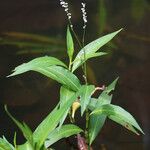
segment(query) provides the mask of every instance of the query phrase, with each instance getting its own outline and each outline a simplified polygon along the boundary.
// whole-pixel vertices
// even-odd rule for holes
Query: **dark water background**
[[[146,150],[150,149],[149,145],[150,141],[150,88],[150,49],[149,51],[150,43],[150,1],[146,0],[96,0],[86,0],[87,4],[88,22],[86,38],[86,43],[87,43],[107,33],[112,32],[120,28],[124,27],[124,29],[113,41],[113,45],[101,49],[106,51],[110,54],[102,58],[94,59],[87,64],[90,66],[89,73],[90,82],[99,85],[106,84],[106,85],[119,76],[120,78],[113,99],[113,103],[121,106],[134,115],[146,134],[143,136],[137,136],[110,121],[107,122],[100,135],[95,142],[94,145],[95,150],[102,149],[103,145],[107,150]],[[39,56],[43,56],[47,54],[58,57],[67,62],[64,43],[65,43],[65,35],[67,22],[65,13],[59,4],[59,0],[4,0],[0,0],[0,34],[2,38],[6,38],[3,33],[12,31],[39,34],[49,36],[55,38],[55,39],[49,49],[43,47],[44,51],[36,51],[36,49],[25,49],[21,46],[17,46],[5,44],[0,45],[0,123],[0,135],[5,135],[11,141],[13,137],[14,131],[18,131],[18,142],[20,143],[24,140],[16,127],[4,112],[3,105],[8,104],[10,111],[20,120],[24,120],[33,130],[55,105],[58,101],[59,96],[58,92],[60,85],[36,73],[31,72],[12,78],[5,78],[15,66]],[[79,0],[71,0],[69,3],[72,14],[72,20],[76,32],[81,37],[83,31],[82,28],[82,20],[80,10],[81,5]],[[63,140],[56,145],[56,149],[67,149]],[[79,125],[83,124],[82,120],[79,120]],[[77,74],[81,75],[78,71]]]

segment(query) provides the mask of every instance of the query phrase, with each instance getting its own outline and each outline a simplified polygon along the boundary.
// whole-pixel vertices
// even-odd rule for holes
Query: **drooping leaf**
[[[80,89],[79,91],[74,94],[62,107],[58,109],[59,108],[54,109],[41,123],[36,129],[33,135],[35,143],[37,143],[37,147],[40,148],[41,148],[41,147],[44,143],[44,142],[47,138],[50,133],[56,128],[60,121],[60,120],[68,109],[69,108],[71,107],[72,103],[76,100],[79,95],[79,94]]]
[[[33,70],[39,67],[39,68],[44,67],[49,67],[53,65],[58,65],[66,67],[66,65],[58,59],[54,57],[46,56],[42,57],[36,58],[32,60],[27,63],[22,64],[17,67],[13,70],[15,72],[9,76],[11,76],[20,74],[28,71]]]
[[[109,116],[109,120],[110,119],[118,123],[119,121],[119,124],[123,126],[127,129],[130,130],[136,134],[139,135],[139,134],[131,124],[127,123],[122,119],[115,116]]]
[[[67,125],[63,125],[60,129],[58,128],[57,128],[50,133],[46,141],[45,142],[45,147],[47,148],[59,140],[63,138],[66,138],[72,135],[77,134],[83,131],[83,130],[76,126],[71,124]]]
[[[1,138],[0,139],[0,150],[15,150],[15,149],[11,143],[9,143],[5,137]]]
[[[70,61],[71,61],[73,56],[74,50],[74,45],[72,36],[68,25],[67,32],[67,38],[66,36],[67,44],[67,51]]]
[[[105,89],[100,95],[98,98],[99,99],[91,99],[90,104],[90,108],[92,111],[97,108],[98,108],[103,105],[108,104],[110,104],[112,99],[112,94],[109,93],[116,88],[115,87],[115,86],[117,82],[118,78],[116,79],[107,87]],[[100,115],[94,114],[90,116],[89,131],[89,139],[91,145],[92,143],[102,128],[104,124],[106,119],[106,115]]]
[[[72,91],[62,86],[60,90],[60,107],[61,107],[73,96],[75,92]],[[66,118],[70,108],[68,108],[68,109],[64,115],[60,120],[60,124],[59,126],[60,128],[63,123],[65,119]]]
[[[96,109],[91,113],[91,115],[95,114],[100,115],[107,115],[108,117],[109,118],[118,123],[119,124],[123,125],[128,129],[135,133],[135,130],[133,130],[133,127],[138,130],[142,133],[144,134],[144,133],[132,115],[128,112],[122,108],[118,106],[110,104],[105,104],[107,105],[103,105]]]
[[[21,123],[12,116],[7,109],[7,107],[5,104],[5,110],[8,115],[14,122],[19,128],[22,132],[24,136],[31,145],[33,145],[33,135],[31,130],[24,122],[23,124]]]
[[[81,116],[82,116],[87,107],[89,103],[93,92],[95,88],[95,86],[93,85],[84,85],[80,88],[82,89],[81,92],[80,97],[81,111]]]
[[[90,116],[90,120],[89,131],[89,141],[91,146],[92,143],[95,139],[97,135],[98,135],[104,124],[106,119],[106,115],[100,115],[94,114]]]
[[[89,140],[91,145],[92,143],[96,137],[98,135],[104,124],[106,119],[106,115],[100,115],[94,114],[90,116],[89,127]],[[91,106],[93,110],[96,108],[97,108],[106,103],[108,104],[111,103],[112,97],[112,95],[108,95],[107,93],[103,92],[102,93],[97,100],[92,99],[91,101],[94,101],[90,104],[93,104],[93,106]]]
[[[121,29],[117,31],[104,36],[99,38],[96,40],[90,43],[80,50],[80,51],[77,55],[74,61],[73,62],[72,71],[75,71],[82,63],[85,57],[86,58],[90,58],[90,55],[92,55],[97,52],[100,48],[111,40],[115,35],[119,33],[122,29]]]
[[[9,76],[14,76],[31,70],[38,72],[48,77],[53,79],[62,84],[68,88],[73,90],[76,91],[78,90],[80,86],[81,86],[78,78],[72,73],[68,70],[62,67],[58,66],[49,66],[51,67],[38,66],[31,68],[32,67],[28,68],[25,67],[25,70],[23,65],[22,65],[15,68],[15,72],[8,76],[11,77]]]

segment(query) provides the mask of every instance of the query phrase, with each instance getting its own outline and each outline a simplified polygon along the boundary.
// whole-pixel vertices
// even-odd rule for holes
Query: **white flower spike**
[[[81,12],[82,10],[82,15],[84,24],[83,29],[87,28],[86,27],[87,19],[87,14],[85,10],[86,5],[87,4],[82,2],[81,5],[82,5]]]

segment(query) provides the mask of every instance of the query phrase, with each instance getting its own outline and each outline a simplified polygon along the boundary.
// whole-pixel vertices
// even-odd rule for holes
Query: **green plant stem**
[[[81,43],[78,37],[73,28],[73,26],[71,20],[67,20],[69,21],[69,25],[75,37],[75,38],[77,41],[80,47],[81,49],[82,47]]]
[[[86,31],[84,27],[83,32],[82,43],[84,54],[84,58],[83,69],[85,82],[87,85],[87,65],[85,59],[86,61],[86,55],[84,47],[85,43],[85,37]]]
[[[89,111],[90,110],[86,109],[86,126],[85,135],[88,146],[88,150],[90,150],[89,139],[89,114],[90,116]]]
[[[69,71],[71,71],[72,59],[69,59],[69,68],[68,66]]]
[[[85,40],[85,35],[86,31],[84,27],[82,40],[82,44],[81,46],[81,42],[80,42],[78,37],[73,29],[71,21],[69,19],[69,23],[72,31],[81,49],[82,47],[84,51],[84,58],[83,69],[84,75],[85,83],[88,84],[87,77],[87,65],[85,59],[86,61],[86,53],[84,48]],[[87,108],[86,111],[86,124],[85,135],[88,146],[88,150],[90,150],[89,139],[89,112]],[[70,66],[69,64],[69,68],[70,70]]]

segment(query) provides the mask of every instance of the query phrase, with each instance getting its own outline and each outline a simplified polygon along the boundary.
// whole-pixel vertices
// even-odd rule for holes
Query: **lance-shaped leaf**
[[[72,73],[68,70],[60,66],[49,66],[51,67],[37,66],[36,67],[34,66],[29,68],[24,70],[24,66],[20,66],[16,68],[14,73],[13,73],[9,76],[12,76],[22,73],[32,70],[40,73],[48,77],[53,79],[62,84],[68,88],[73,90],[76,91],[78,90],[80,86],[81,86],[78,78]]]
[[[110,85],[105,88],[104,92],[108,93],[108,94],[115,89],[116,84],[119,78],[118,76]]]
[[[22,132],[24,136],[31,145],[35,144],[33,142],[33,135],[31,130],[25,123],[21,123],[12,116],[7,109],[7,107],[5,104],[5,110],[8,115],[14,122],[19,128]]]
[[[80,97],[81,111],[81,116],[82,116],[90,101],[92,95],[95,88],[95,86],[93,85],[84,85],[80,88],[82,89],[81,92]]]
[[[92,58],[96,57],[101,56],[108,54],[104,52],[99,52],[95,53],[92,53],[88,54],[90,53],[85,53],[85,54],[84,58],[78,58],[75,60],[73,62],[72,72],[78,68],[80,66],[87,60],[91,58]]]
[[[15,149],[12,144],[8,142],[6,138],[3,136],[3,138],[0,138],[0,150],[15,150]]]
[[[116,88],[115,87],[115,86],[118,80],[118,78],[116,79],[107,87],[105,89],[100,95],[98,98],[99,99],[91,99],[91,100],[88,107],[93,111],[94,109],[98,108],[103,105],[106,104],[110,104],[112,99],[112,94],[109,93]],[[102,128],[104,124],[106,119],[106,115],[100,115],[94,114],[90,116],[89,134],[89,139],[91,145],[92,143]]]
[[[57,65],[66,67],[66,66],[63,62],[58,59],[57,58],[48,56],[46,56],[42,57],[36,58],[32,60],[27,63],[22,64],[17,67],[13,70],[15,72],[9,76],[12,76],[24,73],[28,71],[33,70],[39,67],[40,68],[45,67],[49,67],[53,65]]]
[[[33,137],[36,144],[37,142],[37,147],[40,148],[41,148],[48,136],[57,126],[59,124],[60,120],[68,109],[69,108],[71,107],[72,103],[76,100],[79,95],[79,91],[75,93],[62,107],[58,109],[57,107],[43,120],[39,126],[38,126],[33,134]]]
[[[60,90],[60,107],[61,107],[73,96],[75,92],[72,91],[62,86]],[[59,125],[61,128],[61,124],[62,125],[64,121],[67,116],[68,112],[70,108],[68,108],[68,109],[64,115],[60,120],[60,125]]]
[[[92,115],[96,114],[99,115],[107,115],[109,119],[111,119],[121,125],[122,125],[129,130],[135,133],[135,129],[140,131],[140,132],[144,134],[144,133],[132,115],[128,112],[122,108],[118,106],[110,104],[105,104],[107,105],[103,105],[96,109],[90,114]]]
[[[67,38],[66,36],[67,44],[67,51],[70,61],[72,61],[73,54],[74,52],[74,45],[72,36],[68,25],[67,32]]]
[[[92,58],[89,56],[95,54],[98,50],[112,39],[115,35],[119,33],[122,29],[121,29],[117,31],[104,36],[97,39],[87,45],[83,48],[81,50],[77,55],[74,61],[73,60],[73,64],[72,71],[75,71],[83,62],[85,57],[87,61],[87,58]]]
[[[79,133],[83,131],[83,130],[79,128],[79,127],[75,125],[70,124],[68,125],[64,125],[60,128],[61,129],[57,128],[50,133],[46,141],[45,142],[45,147],[47,148],[59,140],[63,138],[67,138],[68,137]]]

